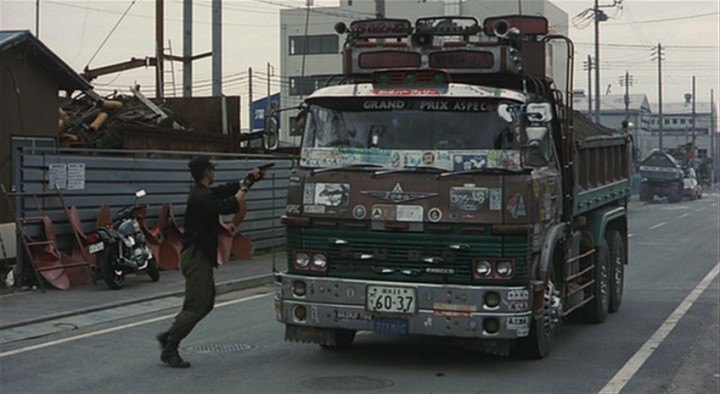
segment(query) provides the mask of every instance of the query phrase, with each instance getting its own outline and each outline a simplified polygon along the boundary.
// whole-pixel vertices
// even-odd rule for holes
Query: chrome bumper
[[[290,326],[313,328],[337,328],[403,335],[428,335],[458,337],[471,337],[487,339],[513,339],[528,336],[531,319],[529,287],[473,286],[394,282],[366,281],[347,279],[293,275],[281,273],[275,283],[275,303],[277,320]],[[365,306],[367,285],[412,287],[416,289],[417,311],[411,314],[380,313],[368,311]],[[500,304],[493,308],[488,307],[484,300],[487,292],[496,292],[500,297]],[[499,324],[497,331],[490,333],[483,328],[485,319],[496,319]],[[299,296],[292,291],[295,280],[305,282],[305,295]],[[299,320],[292,311],[299,306],[305,307],[305,317]]]

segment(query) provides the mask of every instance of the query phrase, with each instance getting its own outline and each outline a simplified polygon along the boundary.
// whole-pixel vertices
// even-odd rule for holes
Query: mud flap
[[[335,330],[326,328],[286,325],[285,338],[286,341],[300,342],[305,343],[311,343],[323,345],[335,345]]]

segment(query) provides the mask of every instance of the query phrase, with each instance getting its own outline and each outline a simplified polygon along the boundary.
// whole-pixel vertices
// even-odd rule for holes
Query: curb
[[[48,315],[6,325],[0,325],[0,330],[8,329],[33,324],[89,313],[115,308],[168,297],[184,296],[185,290],[179,290],[177,291],[169,291],[131,300],[123,301],[122,300],[114,303],[80,309],[73,311]],[[234,280],[230,280],[215,284],[216,295],[265,285],[273,282],[273,273],[253,276]]]

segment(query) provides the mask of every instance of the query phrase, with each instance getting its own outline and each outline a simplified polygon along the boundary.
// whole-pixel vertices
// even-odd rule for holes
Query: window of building
[[[669,119],[664,119],[664,124],[667,125],[670,123]]]
[[[289,36],[289,55],[299,55],[306,54],[310,55],[317,54],[337,54],[339,50],[339,39],[337,34],[331,34],[327,35],[295,36]]]
[[[676,125],[678,123],[678,119],[672,119],[672,124]]]
[[[296,77],[289,77],[290,95],[308,95],[312,93],[317,89],[327,86],[332,77],[333,76],[317,75],[316,76]]]
[[[685,124],[686,122],[686,120],[684,119],[680,119],[680,124]]]
[[[704,159],[708,157],[707,154],[707,149],[698,149],[698,158],[700,159]]]

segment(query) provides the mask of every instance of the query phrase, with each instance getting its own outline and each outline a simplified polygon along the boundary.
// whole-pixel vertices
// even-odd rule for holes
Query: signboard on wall
[[[57,187],[58,189],[75,190],[85,190],[85,163],[52,163],[48,165],[48,185],[51,189]]]
[[[268,107],[268,98],[266,97],[259,100],[253,101],[253,126],[252,124],[253,131],[263,130],[265,126],[265,118]],[[269,104],[271,108],[279,109],[280,99],[280,92],[270,96],[270,100]],[[279,116],[275,115],[279,126],[280,120]]]

